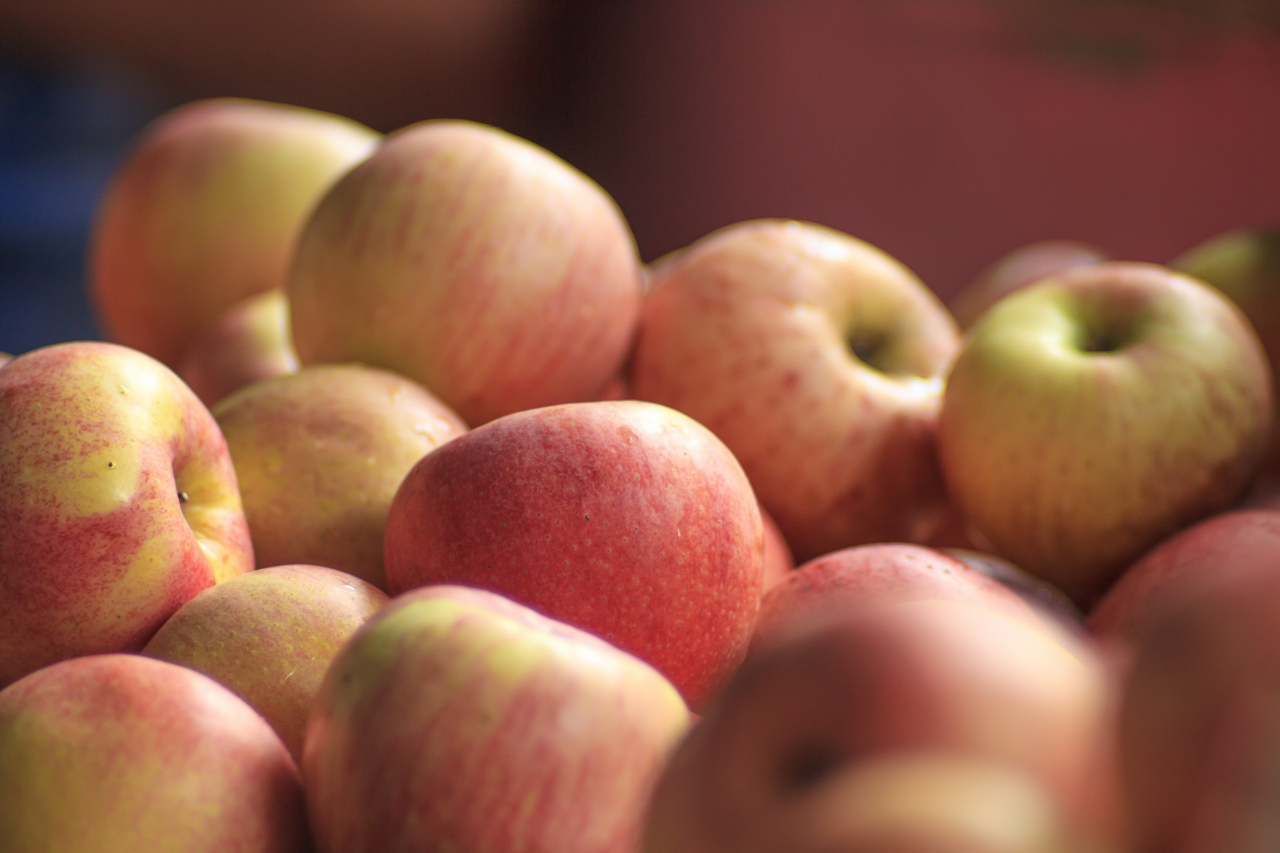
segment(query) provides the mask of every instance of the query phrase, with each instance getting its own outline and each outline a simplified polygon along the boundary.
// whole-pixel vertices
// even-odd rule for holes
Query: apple
[[[176,851],[187,853],[303,853],[310,850],[299,771],[277,736],[257,713],[227,690],[197,672],[140,656],[109,654],[63,661],[31,674],[0,691],[0,838],[5,853]]]
[[[778,835],[823,833],[838,816],[826,810],[845,778],[866,763],[922,753],[939,753],[999,764],[1027,774],[1060,808],[1065,820],[1100,839],[1115,831],[1115,781],[1107,762],[1108,727],[1112,720],[1112,690],[1107,673],[1091,649],[1043,620],[1035,624],[967,603],[931,599],[860,611],[846,619],[824,623],[750,658],[672,756],[656,789],[645,833],[644,853],[711,853],[789,849]],[[827,812],[826,827],[796,817]],[[823,850],[864,848],[834,845]],[[921,809],[928,792],[918,791]],[[863,811],[850,804],[845,813]]]
[[[751,643],[751,654],[757,654],[798,631],[812,630],[813,623],[845,618],[861,609],[908,601],[936,599],[967,602],[1005,612],[1016,618],[1035,620],[1041,618],[1021,597],[997,581],[954,558],[931,549],[905,544],[880,544],[843,549],[805,563],[764,594]]]
[[[139,650],[172,613],[201,590],[254,568],[253,550],[224,436],[205,407],[169,369],[140,352],[109,343],[79,342],[38,349],[21,356],[0,370],[0,545],[0,649],[0,687],[48,664],[76,655]]]
[[[1212,587],[1231,582],[1243,573],[1280,572],[1280,511],[1247,510],[1225,513],[1203,521],[1180,532],[1154,548],[1123,573],[1088,616],[1087,627],[1096,636],[1126,644],[1137,639],[1144,624],[1158,618],[1162,613],[1202,594]]]
[[[386,526],[385,559],[389,592],[394,596],[419,586],[460,583],[501,593],[548,616],[590,632],[645,660],[672,681],[695,710],[720,687],[744,658],[760,601],[763,572],[763,534],[755,496],[734,456],[704,427],[678,412],[651,403],[618,401],[553,406],[509,415],[484,425],[426,455],[406,476],[392,504]]]
[[[1064,240],[1048,240],[1033,243],[1010,252],[986,269],[972,282],[950,299],[950,308],[961,328],[969,329],[987,309],[1006,296],[1040,280],[1070,269],[1104,262],[1111,259],[1098,248],[1084,243]]]
[[[90,286],[100,323],[115,341],[143,351],[174,367],[192,340],[227,309],[247,296],[283,285],[298,230],[320,196],[338,176],[372,151],[380,135],[345,118],[297,107],[239,99],[221,98],[188,103],[162,116],[146,129],[118,170],[100,206],[91,241]]]
[[[1077,631],[1083,628],[1084,617],[1079,608],[1060,590],[1048,583],[1027,573],[1012,563],[998,556],[969,548],[947,547],[941,551],[968,567],[998,582],[1016,593],[1039,611],[1053,617],[1070,630]]]
[[[296,761],[300,761],[309,710],[326,670],[343,643],[389,600],[384,592],[352,575],[317,566],[285,565],[250,572],[201,592],[176,612],[144,647],[142,654],[199,671],[236,693],[268,721]]]
[[[403,850],[557,851],[561,853],[632,853],[651,789],[668,755],[689,724],[689,713],[675,689],[651,667],[590,635],[544,617],[492,593],[459,587],[433,587],[401,595],[360,629],[340,651],[325,678],[311,714],[302,766],[312,824],[320,853],[374,853]]]
[[[936,437],[949,491],[968,522],[1006,559],[1054,585],[1086,607],[1138,556],[1177,530],[1233,503],[1250,483],[1271,439],[1273,401],[1270,371],[1256,336],[1241,312],[1217,292],[1195,280],[1150,264],[1105,263],[1067,271],[1003,299],[970,331],[948,379]]]
[[[0,366],[2,366],[13,360],[14,357],[8,353],[0,352]]]
[[[655,266],[653,285],[644,302],[630,376],[634,397],[679,409],[710,428],[739,459],[763,505],[777,523],[799,561],[849,546],[888,541],[915,541],[926,534],[947,498],[937,463],[934,436],[944,374],[959,344],[955,323],[937,298],[901,264],[867,243],[817,225],[779,221],[753,221],[724,228]]]
[[[771,516],[761,506],[760,510],[763,538],[763,576],[762,589],[766,592],[773,586],[785,579],[795,567],[794,559],[788,544]]]
[[[356,361],[396,371],[424,385],[474,427],[506,414],[542,406],[595,399],[619,370],[632,340],[643,281],[633,237],[617,206],[599,186],[545,150],[493,128],[461,121],[429,121],[401,129],[327,193],[304,229],[288,280],[294,341],[302,364]]]
[[[429,392],[404,377],[362,365],[320,365],[251,385],[225,398],[213,409],[233,460],[259,567],[307,563],[345,571],[385,590],[383,543],[389,507],[405,475],[425,454],[467,431],[464,423]]]
[[[188,348],[177,369],[179,375],[210,408],[230,393],[255,382],[296,372],[298,368],[297,357],[293,350],[288,327],[288,306],[282,290],[274,289],[250,297],[235,304],[216,319]]]

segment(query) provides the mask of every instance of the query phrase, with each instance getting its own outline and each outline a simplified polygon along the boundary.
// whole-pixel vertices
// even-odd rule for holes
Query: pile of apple
[[[120,168],[96,223],[89,283],[103,327],[117,343],[73,342],[28,352],[0,366],[0,852],[393,853],[881,853],[1222,853],[1280,850],[1280,535],[1273,366],[1280,355],[1280,235],[1229,234],[1165,266],[1110,261],[1091,246],[1039,243],[1001,260],[947,308],[903,265],[868,244],[818,225],[773,220],[735,224],[645,268],[621,212],[598,186],[544,150],[494,129],[457,121],[422,122],[385,137],[335,116],[271,104],[219,99],[187,105],[155,122]]]

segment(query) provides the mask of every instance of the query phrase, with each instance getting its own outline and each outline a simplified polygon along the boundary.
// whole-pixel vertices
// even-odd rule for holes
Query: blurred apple
[[[250,297],[234,305],[221,315],[193,342],[180,362],[177,373],[210,408],[230,393],[255,382],[296,372],[298,365],[289,334],[287,302],[282,290],[274,289]]]
[[[79,342],[38,349],[14,360],[0,371],[0,569],[0,687],[55,661],[82,654],[139,650],[172,613],[201,590],[253,568],[253,552],[232,465],[219,426],[198,399],[170,370],[144,354],[111,343]]]
[[[1027,573],[1009,561],[991,554],[966,548],[942,548],[942,552],[1010,589],[1041,612],[1050,615],[1070,630],[1077,631],[1083,627],[1084,617],[1079,608],[1060,590],[1048,583]]]
[[[327,365],[305,368],[297,373],[257,383],[224,399],[214,410],[234,463],[259,566],[305,564],[325,566],[352,574],[382,589],[387,589],[382,548],[389,507],[405,475],[424,455],[467,430],[457,416],[424,389],[399,375],[360,365]]]
[[[548,616],[590,632],[647,661],[672,681],[695,710],[724,683],[743,659],[760,602],[763,570],[763,534],[755,497],[736,459],[709,431],[681,413],[649,403],[618,401],[554,406],[506,416],[462,436],[424,457],[405,478],[387,517],[385,556],[388,586],[392,596],[419,586],[456,582],[501,593]]]
[[[1252,480],[1269,443],[1272,424],[1272,384],[1266,358],[1248,322],[1234,305],[1204,284],[1154,265],[1106,263],[1065,272],[1002,300],[972,329],[949,377],[937,437],[948,488],[966,519],[1002,555],[1087,606],[1138,556],[1177,530],[1234,502]]]
[[[763,537],[763,590],[766,591],[786,578],[796,566],[790,548],[777,525],[764,509],[760,507]]]
[[[669,752],[689,724],[689,714],[675,689],[648,665],[587,634],[548,619],[491,593],[458,587],[435,587],[402,595],[357,632],[334,661],[314,705],[302,761],[310,814],[320,853],[379,853],[404,850],[553,851],[560,853],[632,853],[651,789]]]
[[[541,148],[492,128],[454,120],[416,124],[392,134],[374,156],[347,175],[325,196],[303,232],[288,284],[295,344],[302,363],[358,361],[402,373],[427,387],[474,427],[506,414],[541,406],[595,399],[621,367],[632,339],[643,283],[632,233],[612,200],[595,183]]]
[[[0,352],[0,367],[9,362],[13,360],[13,356],[7,353]]]
[[[205,590],[179,609],[144,647],[142,654],[199,671],[236,693],[269,722],[296,761],[300,761],[309,710],[326,670],[343,643],[388,601],[386,594],[352,575],[321,567],[291,564],[254,571]]]
[[[1040,280],[1076,267],[1092,265],[1110,260],[1107,255],[1095,247],[1079,242],[1060,240],[1049,240],[1030,244],[1007,254],[985,270],[972,282],[953,297],[950,303],[952,313],[962,329],[969,329],[987,309],[1006,296]]]
[[[641,327],[630,367],[633,395],[683,411],[713,431],[739,459],[764,507],[773,516],[799,561],[847,546],[887,541],[918,541],[946,501],[933,441],[944,375],[959,344],[954,321],[936,297],[905,267],[870,245],[817,225],[759,220],[725,228],[655,266],[653,286],[642,308]]]
[[[262,718],[225,688],[191,670],[136,655],[96,655],[58,663],[32,674],[0,691],[0,845],[6,853],[177,851],[185,853],[305,853],[310,849],[299,773],[283,744]]]
[[[298,107],[236,99],[215,99],[188,103],[154,121],[120,167],[102,202],[92,238],[90,266],[91,289],[100,322],[111,338],[175,366],[193,339],[226,310],[247,296],[283,285],[299,228],[321,195],[337,177],[372,151],[380,137],[373,131],[347,119]]]

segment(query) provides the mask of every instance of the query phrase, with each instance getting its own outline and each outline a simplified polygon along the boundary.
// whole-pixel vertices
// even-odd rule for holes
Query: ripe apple
[[[287,565],[250,572],[201,592],[176,612],[144,647],[142,654],[199,671],[236,693],[268,721],[296,761],[300,761],[309,710],[326,670],[342,644],[388,600],[386,594],[352,575],[318,566]]]
[[[76,342],[34,350],[0,370],[0,576],[4,604],[0,612],[0,687],[47,664],[77,655],[140,649],[173,612],[204,588],[253,568],[253,552],[230,457],[216,422],[192,392],[168,369],[143,353],[108,343]]]
[[[426,386],[474,427],[505,414],[541,406],[594,399],[621,367],[633,334],[643,284],[632,233],[612,200],[592,181],[543,149],[495,129],[459,121],[429,121],[393,133],[374,156],[350,172],[324,197],[302,234],[288,283],[295,346],[303,363],[358,361],[399,372]]]
[[[467,430],[457,416],[422,387],[401,376],[363,365],[320,365],[243,388],[213,408],[233,460],[259,566],[306,564],[325,566],[352,574],[386,590],[383,551],[384,532],[392,500],[405,475],[424,455]]]
[[[546,615],[595,634],[651,664],[673,682],[695,711],[732,673],[744,657],[760,601],[763,571],[763,534],[755,496],[735,458],[710,432],[683,414],[651,403],[617,401],[561,405],[518,413],[491,422],[427,454],[406,476],[387,516],[385,554],[388,588],[393,596],[418,586],[457,583],[496,591]]]
[[[111,654],[64,661],[35,672],[0,691],[0,845],[6,853],[47,853],[51,851],[182,851],[186,853],[303,853],[310,849],[299,773],[283,744],[263,719],[241,700],[205,676],[181,667],[135,655]]]
[[[283,285],[298,230],[318,198],[338,176],[371,152],[380,137],[373,130],[338,116],[290,106],[226,98],[191,102],[159,118],[147,129],[117,173],[101,204],[92,239],[89,280],[100,322],[114,340],[145,352],[170,365],[176,365],[193,338],[224,311],[247,296]]]
[[[1015,618],[1035,620],[1041,618],[1012,590],[952,557],[927,548],[904,544],[878,544],[844,549],[805,563],[764,594],[752,639],[751,654],[756,654],[800,631],[812,630],[815,623],[846,618],[860,609],[907,601],[937,599],[967,602],[1005,612]]]
[[[1239,497],[1253,477],[1270,440],[1273,404],[1270,371],[1256,335],[1237,308],[1210,287],[1152,264],[1105,263],[1071,270],[1009,296],[988,312],[970,332],[950,374],[938,428],[938,446],[949,490],[965,517],[1001,556],[1060,588],[1080,604],[1090,603],[1139,555],[1180,528],[1225,507]]]
[[[177,369],[179,375],[210,408],[230,393],[255,382],[296,372],[298,368],[297,357],[293,350],[288,327],[288,306],[282,290],[272,289],[238,302],[217,318],[188,348]]]
[[[1109,260],[1108,256],[1096,247],[1075,241],[1049,240],[1030,244],[1010,252],[985,270],[972,282],[954,296],[950,302],[952,312],[962,329],[969,329],[987,309],[1006,296],[1040,280],[1076,267],[1092,265]]]
[[[763,538],[763,574],[762,589],[766,592],[773,586],[785,579],[795,567],[794,559],[788,544],[771,516],[761,506],[760,510]]]
[[[848,546],[887,541],[918,541],[947,501],[933,446],[935,422],[941,399],[942,377],[958,347],[957,327],[944,307],[907,268],[868,244],[818,225],[758,220],[725,228],[655,266],[653,286],[645,301],[630,371],[635,398],[661,403],[686,413],[713,431],[739,459],[763,505],[775,519],[799,561]]]
[[[1107,728],[1111,720],[1111,686],[1093,651],[1042,620],[1037,625],[967,603],[933,600],[904,603],[861,612],[781,643],[749,659],[671,758],[657,787],[646,829],[645,853],[723,853],[787,848],[765,844],[783,827],[805,832],[795,818],[826,798],[830,788],[864,762],[922,752],[943,753],[997,763],[1028,773],[1060,806],[1065,819],[1100,838],[1113,831],[1114,785],[1106,763]]]
[[[587,634],[549,619],[494,594],[460,587],[436,587],[405,594],[386,607],[352,637],[332,664],[313,707],[302,764],[312,824],[320,853],[377,853],[402,850],[553,851],[560,853],[630,853],[634,848],[651,788],[671,748],[688,727],[689,715],[676,690],[650,666]]]

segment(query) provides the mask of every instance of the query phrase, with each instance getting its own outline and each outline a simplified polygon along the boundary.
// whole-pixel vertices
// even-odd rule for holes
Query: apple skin
[[[292,564],[320,565],[347,572],[386,590],[383,544],[389,506],[406,474],[424,455],[467,431],[464,422],[424,388],[397,374],[361,365],[320,365],[243,388],[213,408],[233,460],[259,567]]]
[[[793,816],[824,796],[827,786],[863,762],[921,752],[938,752],[998,763],[1027,773],[1061,808],[1065,818],[1088,834],[1104,837],[1115,830],[1114,780],[1106,761],[1113,700],[1110,679],[1092,649],[1041,621],[1038,627],[993,610],[959,602],[934,600],[892,605],[821,625],[749,659],[673,755],[656,789],[645,835],[644,853],[723,853],[778,849],[774,832],[790,825],[803,832]]]
[[[389,592],[394,596],[418,586],[453,583],[489,589],[602,638],[650,663],[674,683],[694,711],[725,682],[744,657],[760,602],[763,573],[763,533],[755,496],[734,457],[709,431],[681,413],[651,403],[616,401],[561,405],[509,415],[470,432],[425,456],[407,475],[392,504],[386,527],[385,559]]]
[[[58,663],[29,675],[0,692],[0,835],[5,853],[179,851],[186,853],[303,853],[310,850],[299,771],[266,721],[232,693],[199,673],[139,655],[94,655]]]
[[[203,589],[253,568],[253,551],[230,457],[216,422],[192,392],[169,369],[142,353],[112,343],[78,342],[38,349],[17,358],[0,371],[0,551],[0,687],[47,664],[77,655],[139,650],[172,613]]]
[[[227,309],[247,296],[284,285],[298,231],[318,199],[337,177],[373,150],[380,136],[365,126],[337,116],[297,107],[241,99],[221,98],[188,103],[160,117],[146,130],[116,174],[100,206],[91,241],[90,289],[101,325],[115,341],[147,353],[169,365],[176,365],[195,336]]]
[[[542,406],[595,399],[620,368],[632,341],[643,282],[634,239],[617,206],[595,183],[543,149],[495,129],[461,121],[429,121],[394,132],[374,156],[350,172],[324,197],[302,234],[288,284],[295,347],[303,364],[356,361],[393,370],[423,384],[474,427],[506,414]]]
[[[207,406],[212,407],[230,393],[255,382],[297,372],[299,364],[292,347],[288,326],[288,305],[282,290],[272,289],[238,302],[217,318],[188,348],[177,369],[178,374]]]
[[[385,593],[352,575],[318,566],[287,565],[253,571],[203,591],[177,611],[144,647],[142,654],[202,672],[242,698],[268,721],[296,761],[300,762],[309,709],[329,665],[343,643],[389,600]]]
[[[1013,251],[998,260],[952,298],[949,306],[961,329],[969,329],[987,309],[1006,296],[1040,280],[1074,268],[1105,262],[1111,259],[1101,250],[1088,244],[1063,240],[1048,240],[1029,244]]]
[[[944,307],[908,269],[874,247],[833,230],[799,222],[753,221],[724,228],[655,266],[653,285],[644,302],[630,376],[634,397],[679,409],[710,428],[739,459],[763,505],[778,524],[799,561],[849,546],[888,541],[916,541],[947,501],[934,446],[935,421],[941,400],[942,377],[959,345],[956,325]]]
[[[776,584],[786,579],[795,567],[795,562],[789,546],[777,525],[761,506],[760,510],[763,536],[763,579],[762,588],[765,593]]]
[[[390,853],[428,849],[626,853],[634,850],[650,791],[667,756],[689,725],[689,713],[675,689],[651,667],[590,635],[554,621],[492,593],[460,587],[432,587],[398,597],[355,634],[334,660],[312,710],[302,765],[312,823],[320,853]]]
[[[1270,440],[1273,402],[1270,371],[1256,335],[1238,309],[1210,287],[1152,264],[1105,263],[1068,271],[1011,295],[992,308],[972,330],[950,374],[938,428],[938,447],[949,490],[965,518],[1004,558],[1061,589],[1085,609],[1138,556],[1179,529],[1231,504],[1249,486]]]

